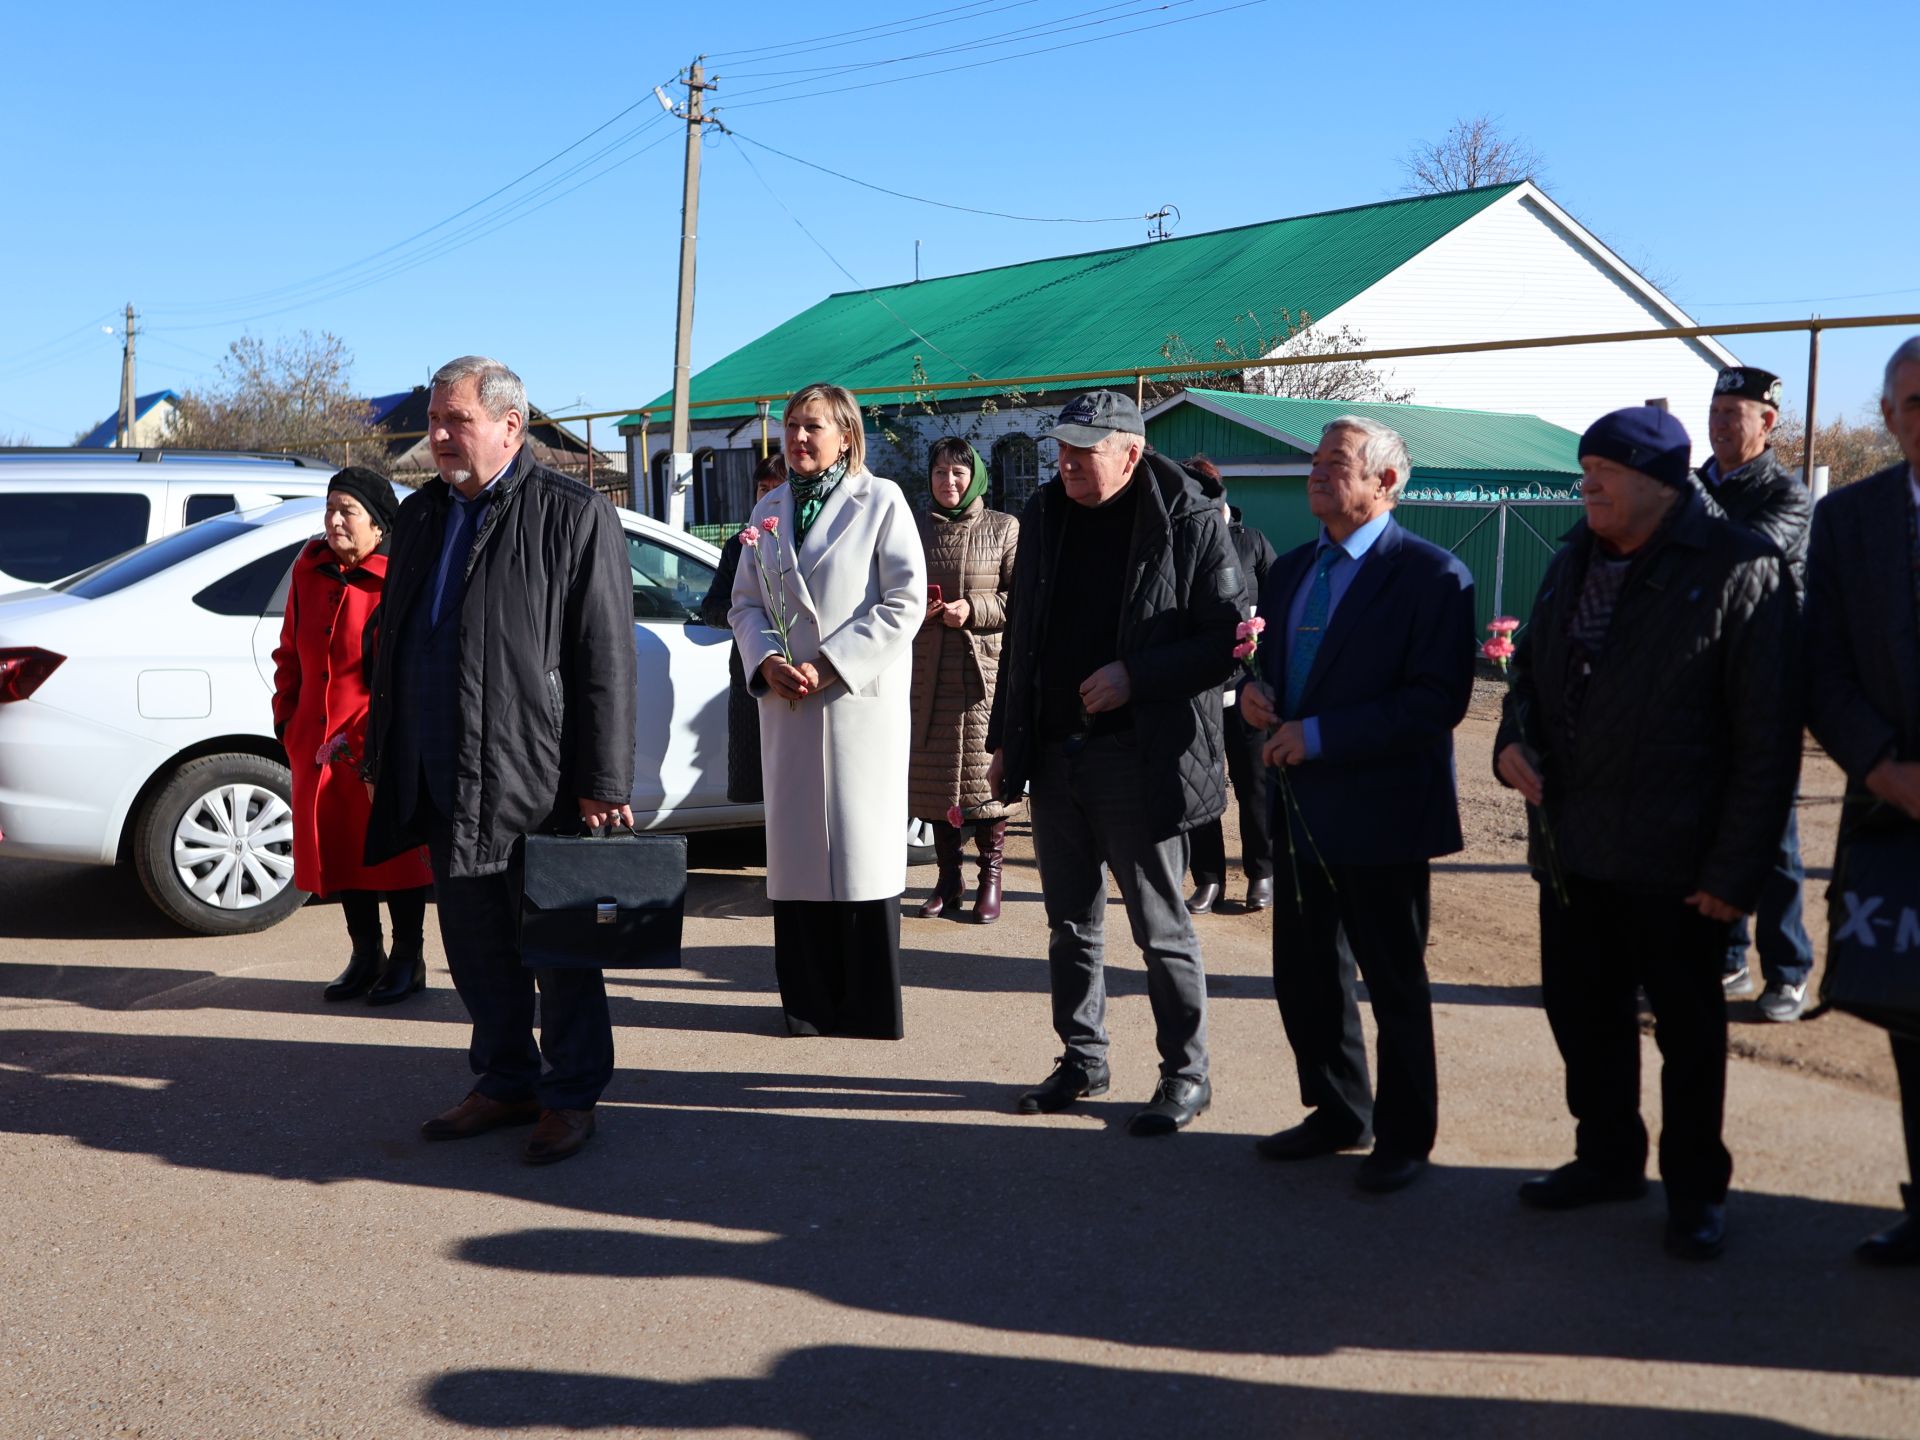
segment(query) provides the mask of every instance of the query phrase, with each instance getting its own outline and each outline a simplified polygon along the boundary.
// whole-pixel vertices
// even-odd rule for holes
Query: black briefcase
[[[672,968],[679,966],[686,889],[687,849],[685,836],[625,832],[598,836],[529,834],[518,845],[512,865],[519,889],[519,941],[523,966],[536,969]]]
[[[1823,1006],[1852,1013],[1872,1023],[1920,1037],[1920,825],[1903,824],[1863,828],[1850,837],[1829,892],[1829,944],[1820,993]]]

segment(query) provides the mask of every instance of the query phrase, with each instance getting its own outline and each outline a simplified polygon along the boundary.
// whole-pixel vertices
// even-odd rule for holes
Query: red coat
[[[344,573],[325,539],[316,539],[304,549],[294,563],[280,643],[275,652],[274,725],[288,754],[292,777],[295,885],[316,894],[331,894],[347,890],[401,890],[432,883],[425,849],[414,850],[370,868],[363,857],[370,804],[356,767],[363,753],[369,703],[362,651],[367,621],[380,602],[388,557],[376,553]],[[323,765],[315,758],[323,745],[343,734],[350,759]]]

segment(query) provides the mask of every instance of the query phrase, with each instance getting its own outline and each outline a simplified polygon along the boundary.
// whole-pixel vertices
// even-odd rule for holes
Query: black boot
[[[940,821],[931,822],[938,873],[934,889],[917,911],[918,918],[937,918],[949,910],[958,908],[964,889],[961,866],[964,831]]]
[[[425,988],[426,968],[422,945],[417,942],[410,943],[396,940],[393,951],[387,959],[378,983],[366,996],[366,1003],[371,1006],[394,1005]]]
[[[980,859],[978,888],[973,909],[973,920],[980,924],[992,924],[1000,918],[1002,907],[1002,874],[1005,836],[1008,822],[1003,820],[976,823],[975,840]]]
[[[377,932],[371,939],[355,937],[351,957],[345,969],[323,990],[323,999],[328,1002],[341,1002],[359,998],[373,987],[385,962],[384,949]]]

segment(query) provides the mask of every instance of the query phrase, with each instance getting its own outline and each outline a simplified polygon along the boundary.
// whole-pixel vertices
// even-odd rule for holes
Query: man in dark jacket
[[[1273,847],[1270,808],[1267,797],[1266,768],[1260,756],[1265,734],[1245,722],[1237,700],[1246,677],[1242,669],[1223,696],[1222,730],[1229,778],[1236,801],[1241,842],[1241,863],[1248,882],[1244,909],[1250,912],[1268,909],[1272,903]],[[1194,456],[1184,466],[1199,478],[1203,491],[1221,505],[1243,580],[1242,611],[1250,615],[1256,607],[1276,552],[1262,531],[1244,525],[1240,511],[1228,504],[1219,469],[1203,456]],[[1186,903],[1190,914],[1209,913],[1220,902],[1227,869],[1223,820],[1216,819],[1195,827],[1191,834],[1190,866],[1195,891]]]
[[[1731,1159],[1722,1141],[1727,1023],[1719,976],[1729,923],[1753,907],[1778,846],[1798,776],[1800,725],[1797,649],[1784,563],[1771,543],[1708,512],[1705,494],[1690,481],[1690,438],[1666,411],[1642,406],[1605,415],[1580,440],[1585,518],[1550,564],[1513,661],[1513,682],[1495,749],[1495,773],[1534,806],[1530,859],[1540,886],[1543,1004],[1566,1067],[1567,1103],[1577,1123],[1574,1161],[1519,1187],[1523,1203],[1561,1210],[1644,1195],[1647,1133],[1639,1112],[1638,990],[1645,990],[1663,1059],[1659,1162],[1668,1201],[1667,1248],[1680,1258],[1709,1259],[1722,1252]]]
[[[1008,625],[987,746],[993,755],[988,783],[1011,803],[1030,784],[1033,833],[1047,918],[1053,1016],[1065,1052],[1047,1081],[1020,1097],[1021,1113],[1053,1112],[1109,1088],[1102,965],[1108,870],[1112,870],[1148,969],[1162,1076],[1149,1103],[1129,1121],[1134,1135],[1168,1134],[1186,1125],[1211,1102],[1205,1034],[1205,978],[1198,941],[1182,898],[1190,829],[1223,813],[1225,802],[1219,692],[1231,671],[1242,587],[1219,508],[1180,467],[1147,450],[1139,410],[1129,397],[1102,390],[1075,397],[1050,433],[1059,443],[1059,482],[1041,487],[1022,514]]]
[[[1306,1120],[1257,1143],[1263,1157],[1280,1161],[1305,1160],[1374,1142],[1355,1179],[1361,1189],[1377,1194],[1400,1190],[1423,1174],[1437,1130],[1437,1081],[1430,987],[1424,960],[1430,921],[1430,861],[1462,848],[1451,738],[1471,699],[1475,656],[1473,578],[1456,556],[1400,528],[1391,514],[1412,468],[1402,437],[1377,421],[1348,415],[1328,423],[1314,454],[1307,495],[1322,535],[1275,561],[1259,606],[1266,623],[1261,684],[1245,687],[1240,704],[1253,727],[1279,726],[1262,751],[1265,762],[1284,767],[1278,823],[1289,827],[1290,887],[1275,910],[1272,957],[1275,994],[1295,1060]],[[1378,1097],[1371,1091],[1355,990],[1356,973],[1366,982],[1378,1028]]]
[[[506,1125],[536,1123],[523,1157],[531,1164],[563,1159],[579,1151],[594,1128],[593,1108],[613,1072],[614,1049],[603,977],[598,970],[538,971],[541,1044],[533,1036],[536,976],[520,964],[515,892],[506,872],[516,841],[527,832],[631,820],[636,686],[630,569],[619,519],[605,497],[533,460],[523,446],[528,410],[521,380],[497,361],[469,355],[445,365],[432,379],[428,437],[440,476],[403,503],[395,529],[374,675],[365,774],[374,789],[366,850],[372,862],[425,842],[432,864],[442,939],[455,985],[474,1022],[470,1062],[478,1081],[466,1099],[421,1127],[429,1140],[464,1138]]]
[[[1802,588],[1812,505],[1805,485],[1779,461],[1769,442],[1777,420],[1782,388],[1780,377],[1754,367],[1733,367],[1719,373],[1709,411],[1708,434],[1713,454],[1696,474],[1714,503],[1729,519],[1771,541],[1787,561],[1789,582],[1797,604]],[[1804,1010],[1813,954],[1802,913],[1804,877],[1795,812],[1790,811],[1782,842],[1759,897],[1751,932],[1744,916],[1731,928],[1722,983],[1727,995],[1749,995],[1753,988],[1747,957],[1750,940],[1756,942],[1765,984],[1757,1008],[1771,1022],[1794,1022]]]
[[[1833,874],[1842,875],[1848,847],[1865,826],[1920,822],[1920,335],[1903,342],[1887,365],[1881,402],[1884,421],[1899,442],[1904,462],[1830,494],[1815,511],[1807,572],[1806,625],[1808,724],[1815,737],[1847,774],[1847,796]],[[1920,1265],[1920,1034],[1889,1032],[1901,1094],[1910,1183],[1904,1187],[1905,1215],[1899,1223],[1863,1241],[1855,1252],[1867,1264]]]

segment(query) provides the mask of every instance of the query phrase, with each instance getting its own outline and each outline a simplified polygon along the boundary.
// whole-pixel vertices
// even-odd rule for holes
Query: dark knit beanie
[[[390,535],[394,527],[399,505],[392,482],[379,472],[363,466],[351,466],[336,473],[328,483],[329,492],[344,492],[357,500],[384,534]]]
[[[1600,418],[1582,435],[1577,452],[1581,459],[1591,455],[1615,461],[1674,488],[1685,488],[1691,481],[1691,440],[1681,423],[1668,412],[1657,407],[1641,406],[1617,410]]]

